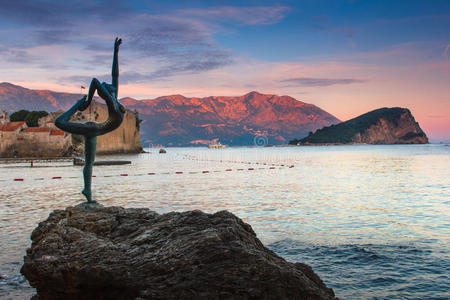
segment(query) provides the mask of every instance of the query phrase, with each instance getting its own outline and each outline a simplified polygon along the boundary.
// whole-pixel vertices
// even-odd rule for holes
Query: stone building
[[[9,115],[7,111],[3,109],[1,114],[0,115],[0,125],[4,125],[10,122],[10,120]]]
[[[38,120],[38,126],[41,127],[45,127],[54,129],[58,129],[57,128],[54,124],[54,122],[57,116],[64,112],[60,110],[61,111],[50,113],[46,116],[42,117]]]
[[[3,154],[14,144],[17,139],[18,134],[25,128],[27,127],[26,123],[22,121],[19,122],[10,122],[0,125],[0,157],[1,157],[5,156]]]
[[[54,157],[70,155],[70,150],[72,145],[70,135],[58,129],[38,127],[27,127],[26,122],[11,122],[0,126],[0,157]]]

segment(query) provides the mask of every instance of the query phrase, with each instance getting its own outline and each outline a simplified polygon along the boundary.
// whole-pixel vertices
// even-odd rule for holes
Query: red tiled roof
[[[23,130],[23,132],[50,132],[51,129],[49,128],[33,127],[28,127]]]
[[[25,122],[23,121],[18,121],[14,122],[10,122],[5,125],[0,125],[0,131],[15,131],[24,125],[25,125]]]
[[[55,136],[64,135],[65,133],[65,132],[61,130],[53,129],[50,134],[50,135]]]

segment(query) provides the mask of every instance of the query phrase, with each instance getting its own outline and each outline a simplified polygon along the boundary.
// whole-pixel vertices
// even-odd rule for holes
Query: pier
[[[79,157],[49,157],[43,158],[41,157],[35,158],[29,157],[31,158],[0,158],[0,164],[8,164],[29,163],[31,168],[35,163],[50,162],[71,162],[77,166],[84,166],[84,159]],[[113,160],[109,161],[95,161],[93,165],[120,165],[131,164],[131,161]]]
[[[76,158],[72,157],[29,157],[25,158],[0,158],[0,164],[8,164],[25,163],[46,162],[72,162],[74,163]]]

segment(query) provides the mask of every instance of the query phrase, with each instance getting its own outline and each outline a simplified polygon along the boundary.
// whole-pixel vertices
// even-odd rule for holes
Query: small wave
[[[0,277],[0,285],[21,286],[19,285],[21,285],[26,281],[24,277],[22,275],[16,274],[18,275],[13,275],[1,274]]]
[[[365,244],[321,245],[289,239],[273,242],[268,247],[275,252],[289,261],[303,262],[311,266],[325,282],[329,286],[333,288],[337,296],[342,299],[364,299],[376,297],[378,299],[405,298],[424,296],[429,299],[442,297],[442,291],[450,290],[448,276],[443,276],[450,268],[450,261],[442,253],[420,245],[399,245]]]

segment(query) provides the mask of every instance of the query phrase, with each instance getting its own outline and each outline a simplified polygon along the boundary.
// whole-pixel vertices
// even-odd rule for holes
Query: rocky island
[[[415,120],[410,111],[405,108],[395,107],[393,108],[381,108],[367,113],[347,121],[320,129],[306,137],[302,139],[291,140],[289,144],[298,145],[321,144],[352,144],[356,143],[369,144],[423,144],[428,143],[428,139],[426,135]]]
[[[311,299],[334,299],[334,291],[328,288],[309,266],[301,263],[291,263],[278,256],[263,245],[250,226],[234,215],[226,211],[209,214],[200,211],[174,212],[160,215],[148,209],[140,209],[81,204],[64,210],[56,210],[32,232],[32,247],[27,252],[21,272],[38,291],[34,299]]]

